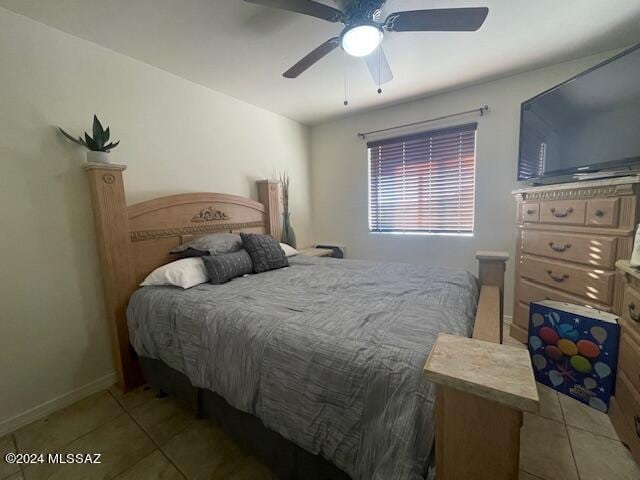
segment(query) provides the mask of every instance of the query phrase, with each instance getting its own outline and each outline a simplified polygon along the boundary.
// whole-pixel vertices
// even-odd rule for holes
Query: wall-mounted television
[[[524,102],[521,107],[520,141],[518,171],[518,180],[546,183],[567,175],[608,170],[622,170],[640,166],[640,43],[608,60]]]

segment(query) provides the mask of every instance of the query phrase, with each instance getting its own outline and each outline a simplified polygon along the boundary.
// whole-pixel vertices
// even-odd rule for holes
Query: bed
[[[447,435],[437,409],[434,423],[434,385],[425,379],[422,369],[438,335],[444,332],[501,344],[505,253],[480,252],[479,280],[464,271],[422,266],[293,256],[288,268],[239,278],[221,287],[207,284],[184,291],[168,287],[136,287],[151,270],[170,261],[169,250],[201,233],[254,231],[278,237],[280,216],[279,183],[271,181],[257,182],[259,201],[220,193],[190,193],[162,197],[127,207],[122,176],[124,165],[87,164],[104,280],[106,303],[119,382],[124,391],[148,381],[163,390],[190,397],[200,413],[218,419],[256,451],[268,445],[269,455],[260,455],[284,479],[419,479],[426,475],[435,432],[437,445],[446,445]],[[438,462],[444,464],[439,446]],[[466,415],[463,401],[459,414]]]
[[[260,418],[265,426],[312,453],[329,460],[353,478],[413,480],[423,478],[433,438],[434,387],[420,372],[439,332],[471,336],[479,291],[476,279],[467,272],[445,268],[308,257],[291,257],[287,268],[239,278],[222,285],[203,284],[185,291],[174,287],[143,287],[132,294],[127,312],[131,342],[138,355],[157,360],[186,375],[194,387],[207,389],[222,396],[232,407]]]

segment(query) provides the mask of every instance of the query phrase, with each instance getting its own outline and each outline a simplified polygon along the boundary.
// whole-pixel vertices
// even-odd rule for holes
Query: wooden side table
[[[322,248],[308,247],[310,248],[299,249],[299,254],[306,256],[323,257],[331,257],[334,252],[330,249]]]
[[[424,367],[427,378],[436,385],[436,415],[435,434],[436,456],[436,477],[440,480],[517,480],[519,475],[520,432],[523,411],[538,413],[539,399],[528,351],[524,349],[447,334],[440,333]]]

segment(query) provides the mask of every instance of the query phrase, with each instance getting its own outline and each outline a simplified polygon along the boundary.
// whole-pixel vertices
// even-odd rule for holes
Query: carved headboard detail
[[[228,220],[229,218],[225,212],[218,210],[214,210],[213,205],[203,209],[197,214],[192,217],[191,222],[210,222],[218,220]]]
[[[168,254],[175,246],[203,234],[221,232],[245,232],[266,233],[278,238],[280,214],[279,183],[267,180],[258,182],[260,202],[244,197],[220,193],[187,193],[162,197],[127,206],[124,193],[123,172],[126,166],[109,164],[88,164],[84,167],[88,174],[103,275],[107,315],[112,331],[112,341],[119,383],[126,390],[134,388],[144,381],[134,352],[130,345],[126,317],[126,307],[131,294],[148,273],[159,266],[174,259]]]

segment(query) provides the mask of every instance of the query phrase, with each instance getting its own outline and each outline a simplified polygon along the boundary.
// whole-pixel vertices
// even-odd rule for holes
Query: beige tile
[[[577,480],[578,478],[565,426],[557,422],[531,414],[525,414],[523,427],[521,433],[520,467],[525,471],[546,480]]]
[[[572,398],[562,394],[558,394],[567,425],[575,427],[616,440],[618,440],[618,437],[608,415],[592,408]]]
[[[38,480],[43,479],[58,480],[76,480],[110,479],[134,465],[152,452],[156,448],[151,440],[127,414],[123,414],[118,417],[104,424],[88,434],[81,437],[58,451],[60,453],[86,454],[101,453],[100,464],[44,464],[28,466],[24,472],[26,480]]]
[[[198,421],[179,434],[173,437],[162,449],[172,462],[191,480],[226,479],[242,470],[247,458],[239,448],[219,429],[210,425],[205,421]]]
[[[599,436],[576,428],[568,427],[571,440],[581,480],[640,480],[640,469],[625,446],[620,442]]]
[[[544,385],[537,383],[538,391],[540,399],[540,408],[539,415],[543,417],[563,423],[564,421],[559,399],[556,391]]]
[[[24,478],[22,472],[18,472],[2,480],[24,480]]]
[[[159,450],[155,450],[153,453],[143,459],[131,468],[118,476],[115,480],[183,480],[185,478],[167,458]]]
[[[277,480],[277,478],[268,468],[252,458],[248,458],[244,460],[242,467],[239,470],[232,472],[226,477],[215,477],[226,480]]]
[[[61,410],[16,431],[15,435],[18,451],[30,453],[41,453],[52,452],[69,443],[122,413],[122,409],[110,394],[105,391],[90,396],[66,408]]]
[[[151,437],[158,445],[164,445],[169,439],[189,426],[196,420],[194,412],[190,411],[169,397],[159,399],[155,398],[131,410],[130,414]]]
[[[155,393],[149,386],[145,385],[126,393],[124,393],[117,385],[113,385],[109,390],[121,406],[127,411],[140,406],[149,401],[155,398]]]
[[[520,470],[519,475],[519,480],[540,480],[540,477],[535,476],[526,472],[522,470]]]
[[[12,435],[6,435],[0,439],[0,479],[7,477],[20,471],[20,467],[18,464],[14,464],[6,463],[4,458],[7,453],[16,453],[15,443]]]

